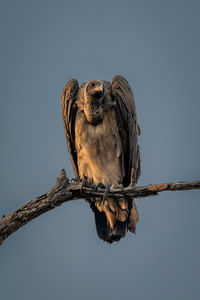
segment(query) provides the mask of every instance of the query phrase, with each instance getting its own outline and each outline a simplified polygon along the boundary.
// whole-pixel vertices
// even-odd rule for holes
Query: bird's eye
[[[94,87],[95,85],[95,83],[93,81],[91,84],[91,87]]]

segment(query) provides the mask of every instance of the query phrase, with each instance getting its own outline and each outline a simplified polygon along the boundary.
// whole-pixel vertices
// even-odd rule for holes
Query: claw
[[[90,184],[89,187],[94,191],[96,191],[96,185],[94,184]]]
[[[84,177],[81,183],[80,193],[81,192],[82,194],[84,187],[89,188],[95,191],[97,190],[98,186],[95,185],[95,184],[88,182],[86,178]]]
[[[104,204],[106,199],[110,191],[110,189],[111,185],[109,184],[107,184],[106,187],[105,192],[103,198],[103,206]]]
[[[95,187],[95,191],[98,191],[98,188],[105,189],[105,187],[100,181]]]
[[[83,189],[86,185],[87,181],[85,177],[84,177],[83,181],[82,179],[80,191],[82,194],[83,190]]]

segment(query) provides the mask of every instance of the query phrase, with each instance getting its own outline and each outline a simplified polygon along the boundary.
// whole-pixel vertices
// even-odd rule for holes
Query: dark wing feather
[[[123,182],[124,186],[133,185],[137,183],[138,178],[140,175],[140,150],[138,144],[138,135],[140,135],[140,129],[137,120],[135,103],[133,93],[126,79],[119,75],[118,75],[113,78],[112,83],[112,89],[113,97],[116,103],[116,107],[119,127],[120,134],[122,139],[124,154],[125,176]]]
[[[62,105],[62,115],[64,126],[65,133],[67,141],[68,149],[70,154],[71,160],[76,178],[79,178],[79,175],[77,161],[77,155],[75,145],[75,121],[77,109],[76,102],[75,104],[77,94],[79,89],[79,85],[77,80],[75,79],[71,79],[66,85],[63,91],[61,99]]]

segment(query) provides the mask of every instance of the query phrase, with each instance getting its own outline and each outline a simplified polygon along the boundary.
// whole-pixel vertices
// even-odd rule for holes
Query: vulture
[[[122,198],[116,199],[109,198],[109,193],[110,188],[122,188],[130,186],[134,187],[136,184],[140,175],[140,149],[138,143],[138,137],[140,134],[140,128],[137,121],[136,110],[133,92],[127,80],[123,76],[117,75],[109,82],[104,80],[96,79],[85,82],[79,87],[79,82],[75,79],[69,80],[64,89],[61,97],[62,107],[62,115],[68,148],[75,175],[77,179],[96,188],[100,186],[105,188],[104,199],[100,198],[95,198],[87,199],[94,213],[97,233],[99,238],[109,243],[120,240],[128,231],[135,233],[139,215],[134,200]]]

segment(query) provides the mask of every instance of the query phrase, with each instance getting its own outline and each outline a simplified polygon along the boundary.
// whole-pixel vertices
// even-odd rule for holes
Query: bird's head
[[[102,80],[92,80],[88,82],[85,88],[87,97],[91,102],[96,103],[102,104],[102,99],[104,95],[104,84]]]
[[[103,104],[103,100],[105,92],[104,82],[101,80],[91,80],[90,82],[89,80],[85,86],[84,97],[84,111],[88,122],[94,125],[98,124],[102,119],[103,115],[103,107],[102,109]]]

